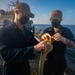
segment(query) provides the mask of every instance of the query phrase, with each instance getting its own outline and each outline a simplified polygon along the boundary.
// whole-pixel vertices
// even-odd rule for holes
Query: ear
[[[19,14],[19,10],[15,9],[14,13],[18,15]]]

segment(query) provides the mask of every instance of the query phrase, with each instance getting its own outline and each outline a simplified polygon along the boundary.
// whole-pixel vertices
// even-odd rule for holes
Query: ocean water
[[[52,25],[46,24],[36,24],[34,25],[35,29],[35,33],[42,33],[44,29],[45,29],[51,26]],[[75,25],[61,25],[70,29],[74,36],[75,38]]]

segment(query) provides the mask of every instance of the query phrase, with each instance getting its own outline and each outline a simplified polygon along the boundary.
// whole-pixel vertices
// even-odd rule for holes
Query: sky
[[[50,19],[49,21],[52,12],[53,10],[57,10],[57,9],[62,11],[63,15],[63,18],[61,19],[63,19],[61,23],[65,25],[75,25],[75,0],[19,0],[20,2],[24,2],[28,4],[30,7],[32,13],[34,13],[35,17],[32,19],[35,25],[36,24],[51,24]],[[7,9],[7,4],[11,4],[11,1],[15,2],[17,0],[0,0],[0,9],[8,10]],[[11,10],[11,7],[10,8]]]

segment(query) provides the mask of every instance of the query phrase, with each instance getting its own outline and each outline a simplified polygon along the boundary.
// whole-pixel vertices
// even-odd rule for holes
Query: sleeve
[[[32,32],[28,31],[27,30],[27,35],[25,36],[28,36],[28,43],[33,46],[33,45],[37,45],[35,44],[39,43],[35,38]]]
[[[2,30],[0,30],[0,54],[1,54],[3,59],[7,62],[22,62],[29,59],[33,56],[34,48],[33,46],[26,47],[22,48],[16,48],[11,45],[11,43],[10,39],[6,38],[6,36],[4,36],[4,34]],[[7,36],[9,36],[8,34]],[[5,33],[5,35],[6,35],[6,34]]]
[[[65,29],[64,31],[65,35],[64,36],[68,39],[74,41],[75,42],[74,36],[73,35],[70,29],[66,28]]]

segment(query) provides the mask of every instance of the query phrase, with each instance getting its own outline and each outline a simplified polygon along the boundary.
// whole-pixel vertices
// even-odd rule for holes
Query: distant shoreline
[[[4,20],[5,19],[12,21],[13,17],[13,15],[0,15],[0,26]]]

